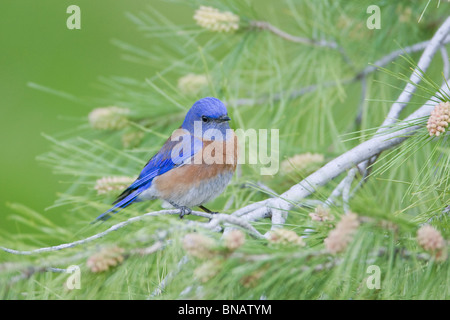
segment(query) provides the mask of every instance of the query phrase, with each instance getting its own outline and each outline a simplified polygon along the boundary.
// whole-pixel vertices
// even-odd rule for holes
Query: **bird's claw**
[[[218,212],[210,212],[211,215],[214,215],[220,213]],[[212,220],[212,218],[210,218],[209,221],[210,223]]]
[[[186,215],[188,215],[192,213],[192,209],[191,209],[187,207],[184,206],[180,207],[180,219],[181,219]]]

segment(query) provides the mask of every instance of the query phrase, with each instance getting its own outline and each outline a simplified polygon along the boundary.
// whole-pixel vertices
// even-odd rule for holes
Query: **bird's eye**
[[[208,122],[209,119],[207,118],[209,117],[203,116],[202,117],[202,121],[204,122]]]

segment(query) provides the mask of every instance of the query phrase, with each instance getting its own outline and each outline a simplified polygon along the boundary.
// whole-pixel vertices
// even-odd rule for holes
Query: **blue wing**
[[[94,222],[100,220],[106,221],[110,216],[110,213],[114,214],[136,201],[139,195],[150,187],[154,178],[184,164],[194,156],[198,152],[202,150],[203,144],[201,140],[187,133],[178,137],[178,141],[171,138],[168,139],[158,153],[151,158],[142,170],[138,178],[126,189],[120,194],[113,204],[114,206],[96,218]]]

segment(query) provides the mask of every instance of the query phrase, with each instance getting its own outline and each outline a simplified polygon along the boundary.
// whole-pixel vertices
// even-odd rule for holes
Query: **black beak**
[[[224,116],[220,116],[217,120],[218,122],[222,122],[229,121],[232,119],[229,117],[228,116],[228,115],[222,115]]]

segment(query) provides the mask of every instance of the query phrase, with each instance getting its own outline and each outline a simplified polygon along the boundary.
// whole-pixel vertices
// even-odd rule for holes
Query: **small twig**
[[[291,42],[304,44],[307,45],[332,49],[338,51],[346,63],[353,67],[353,64],[351,60],[345,52],[343,48],[334,41],[320,40],[296,36],[290,34],[286,32],[279,29],[268,22],[264,21],[250,21],[250,27],[269,31],[283,39]]]
[[[347,175],[344,179],[344,185],[342,191],[342,195],[344,212],[348,212],[350,208],[349,209],[350,192],[351,186],[357,173],[357,168],[353,168],[349,170]]]
[[[273,231],[277,229],[282,228],[286,221],[287,217],[287,212],[285,211],[280,210],[272,209],[272,213],[271,222],[272,222],[271,231]],[[268,235],[267,233],[266,237]]]
[[[20,274],[15,276],[11,277],[7,284],[9,286],[11,286],[19,281],[28,279],[35,274],[38,273],[50,272],[55,273],[70,273],[70,269],[68,268],[59,268],[44,266],[29,266],[21,270],[19,270]]]
[[[260,97],[256,99],[242,98],[225,102],[225,104],[229,104],[234,106],[251,105],[255,105],[266,103],[269,99],[272,101],[278,101],[287,95],[289,99],[294,99],[303,95],[307,93],[311,93],[319,89],[327,88],[332,87],[339,85],[348,84],[357,81],[357,77],[350,78],[341,80],[331,81],[310,85],[293,91],[289,93],[287,92],[279,92],[271,95],[267,95]]]
[[[252,226],[249,222],[244,219],[225,214],[214,214],[213,217],[210,222],[206,224],[202,224],[203,227],[214,230],[217,226],[222,223],[226,223],[246,229],[250,234],[257,238],[264,238],[264,236]]]
[[[444,80],[449,78],[450,76],[450,63],[448,53],[445,47],[446,46],[441,46],[440,49],[441,56],[443,61],[443,72]]]
[[[328,262],[316,265],[312,267],[305,266],[301,267],[303,272],[311,270],[315,272],[321,272],[319,271],[329,270],[336,266],[340,265],[343,261],[343,258],[335,258]],[[432,258],[429,254],[425,253],[412,253],[402,248],[395,248],[395,254],[397,254],[402,258],[409,259],[414,257],[418,260],[424,261],[428,261]],[[379,249],[376,252],[372,253],[372,256],[381,257],[389,253],[388,249],[383,247]],[[365,263],[370,264],[375,263],[370,259]]]
[[[234,193],[227,201],[224,206],[224,211],[228,210],[229,209],[230,209],[234,202],[236,197]]]
[[[357,173],[358,169],[356,167],[349,170],[346,177],[337,185],[328,198],[324,203],[326,207],[329,207],[336,204],[335,199],[342,195],[344,211],[346,213],[349,209],[348,203],[354,192],[350,193],[351,185]]]
[[[368,66],[358,73],[357,77],[360,78],[369,74],[375,71],[380,67],[384,67],[396,59],[400,56],[404,54],[409,54],[424,50],[430,43],[430,39],[426,41],[420,42],[404,48],[396,50],[388,54],[377,60],[372,64]],[[448,36],[444,39],[443,44],[450,43],[450,36]]]
[[[149,299],[153,298],[153,297],[161,295],[164,290],[170,281],[180,272],[182,268],[189,260],[188,256],[186,255],[181,258],[181,259],[178,263],[176,269],[173,270],[166,275],[159,284],[158,286],[152,293],[148,298]]]
[[[250,21],[250,27],[269,31],[285,40],[292,42],[306,44],[307,45],[330,48],[331,49],[339,49],[339,45],[334,41],[318,40],[302,37],[292,35],[281,30],[274,26],[268,22],[264,21]]]
[[[441,211],[442,212],[428,219],[426,223],[420,224],[423,225],[430,224],[434,221],[432,220],[439,220],[446,216],[450,213],[450,205],[449,205]]]
[[[331,193],[327,200],[325,202],[325,206],[328,207],[329,207],[335,204],[335,200],[339,197],[341,196],[345,183],[345,179],[342,179],[341,181],[335,188]]]
[[[251,188],[261,192],[273,198],[278,196],[278,194],[272,189],[263,183],[259,181],[255,183],[250,182],[246,182],[241,185],[242,188]]]
[[[155,252],[160,250],[164,247],[165,243],[162,241],[158,241],[148,247],[142,248],[137,248],[133,249],[128,253],[131,255],[138,255],[142,256],[149,255]]]
[[[265,205],[268,201],[270,199],[266,199],[266,200],[261,201],[250,204],[244,207],[239,209],[232,213],[232,216],[236,216],[238,217],[243,216],[247,214],[263,207],[265,207]]]
[[[413,257],[415,257],[417,260],[426,261],[430,260],[432,257],[430,254],[426,253],[419,253],[411,252],[403,248],[394,248],[394,253],[402,258],[409,259]],[[375,256],[381,257],[385,255],[389,254],[389,249],[384,247],[383,247],[373,254]]]
[[[361,79],[361,94],[360,101],[358,107],[358,113],[356,118],[355,121],[356,126],[358,127],[361,125],[364,108],[366,100],[367,88],[367,81],[366,76],[363,76]]]
[[[443,211],[444,214],[450,213],[450,205],[448,205]]]
[[[148,213],[141,216],[131,218],[125,221],[119,223],[102,232],[81,240],[76,241],[55,246],[47,247],[31,250],[24,250],[24,251],[0,247],[3,251],[14,254],[21,255],[30,255],[39,253],[56,251],[74,247],[83,244],[87,243],[100,238],[129,224],[134,222],[139,221],[149,216],[153,216],[167,214],[179,214],[179,210],[160,210],[162,211]]]

